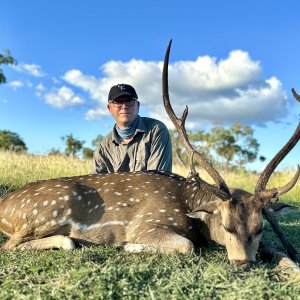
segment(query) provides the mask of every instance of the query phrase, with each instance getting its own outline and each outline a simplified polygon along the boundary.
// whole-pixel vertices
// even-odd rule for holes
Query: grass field
[[[112,247],[97,247],[83,248],[70,251],[61,250],[12,252],[0,252],[0,299],[300,299],[300,280],[286,270],[280,270],[274,265],[262,263],[259,259],[256,268],[246,272],[229,264],[225,250],[221,247],[213,245],[198,250],[196,254],[186,256],[178,254],[167,255],[159,254],[132,254],[120,251]],[[0,152],[0,196],[23,185],[28,182],[36,180],[64,176],[87,174],[90,169],[91,162],[82,160],[59,157],[38,157]],[[296,212],[279,220],[290,241],[300,250],[300,213]],[[250,173],[221,173],[228,185],[247,189],[253,191],[258,175]],[[270,182],[270,186],[284,185],[293,176],[293,169],[275,173]],[[300,181],[293,189],[281,199],[300,208]],[[276,240],[269,226],[266,225],[263,240]],[[187,171],[174,168],[175,172],[185,175]],[[0,244],[4,241],[6,237],[0,235]]]

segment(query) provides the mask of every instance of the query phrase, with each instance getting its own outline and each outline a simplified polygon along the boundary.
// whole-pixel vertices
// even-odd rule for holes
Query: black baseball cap
[[[138,97],[135,90],[131,85],[125,84],[118,84],[116,85],[111,87],[108,97],[108,102],[113,101],[117,98],[121,96],[130,96],[130,97],[138,99]]]

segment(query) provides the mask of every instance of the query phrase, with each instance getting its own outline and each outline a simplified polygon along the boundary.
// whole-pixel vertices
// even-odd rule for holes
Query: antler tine
[[[291,90],[293,95],[296,100],[300,102],[300,97],[296,92],[293,87]]]
[[[188,114],[188,106],[186,106],[181,118],[177,117],[170,103],[168,88],[168,70],[169,58],[172,41],[171,39],[166,51],[163,68],[162,88],[163,92],[163,100],[165,108],[169,117],[173,123],[178,132],[183,139],[186,149],[189,153],[194,155],[195,159],[206,171],[213,179],[217,185],[219,189],[221,189],[224,193],[228,195],[227,199],[231,198],[230,197],[230,193],[228,188],[225,182],[220,175],[201,153],[197,152],[190,143],[185,129],[185,124],[186,118]]]
[[[257,183],[255,190],[255,195],[259,195],[261,193],[265,191],[267,183],[268,183],[269,179],[273,172],[279,164],[292,149],[298,142],[300,138],[300,121],[293,135],[283,148],[279,151],[266,167],[260,176]]]
[[[261,191],[259,195],[260,200],[263,202],[264,200],[268,200],[273,198],[278,197],[286,193],[292,189],[294,187],[298,180],[300,175],[300,167],[298,164],[297,169],[297,170],[294,176],[291,180],[290,182],[289,182],[284,186],[277,188],[270,189],[265,191]]]

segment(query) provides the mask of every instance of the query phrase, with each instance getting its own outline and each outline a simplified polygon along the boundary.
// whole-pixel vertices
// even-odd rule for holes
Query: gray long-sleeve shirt
[[[124,144],[114,128],[100,143],[99,147],[94,153],[93,165],[91,173],[103,173],[126,172],[145,170],[163,170],[171,172],[172,168],[172,148],[170,135],[166,127],[162,122],[155,119],[139,116],[138,124],[133,139],[128,144]]]

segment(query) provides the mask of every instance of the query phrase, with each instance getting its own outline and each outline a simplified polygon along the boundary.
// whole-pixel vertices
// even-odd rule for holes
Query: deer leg
[[[2,247],[2,249],[7,250],[36,250],[53,249],[55,248],[68,250],[76,248],[74,243],[69,237],[61,235],[54,235],[56,236],[52,236],[34,240],[24,242],[24,240],[20,239],[11,239],[5,243]]]
[[[267,210],[263,208],[263,210],[262,210],[264,215],[270,224],[273,229],[273,230],[277,235],[285,248],[289,256],[294,260],[296,260],[298,252],[297,251],[290,242],[286,238],[284,233],[280,227],[277,221]]]
[[[142,233],[136,237],[133,243],[129,242],[122,245],[122,248],[127,251],[134,252],[148,251],[149,252],[161,252],[166,253],[179,252],[185,254],[193,252],[194,246],[192,242],[188,239],[176,233],[170,229],[158,228],[151,228]]]

